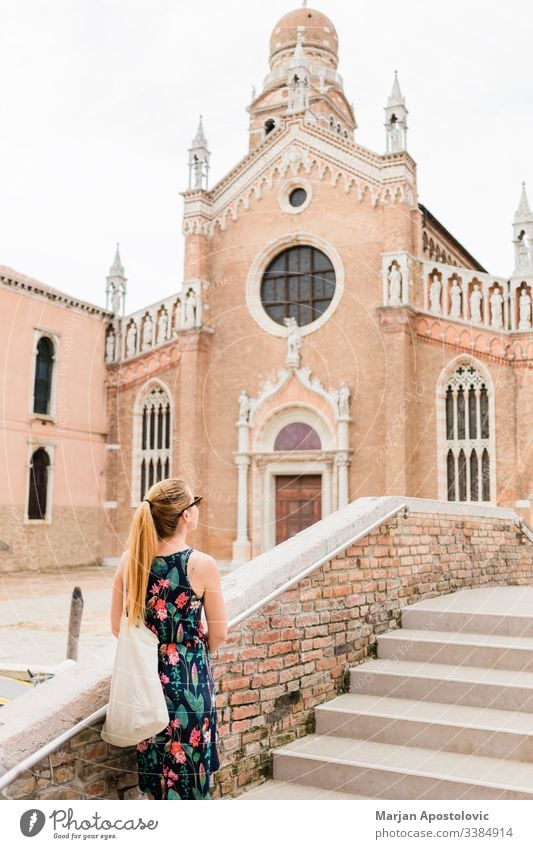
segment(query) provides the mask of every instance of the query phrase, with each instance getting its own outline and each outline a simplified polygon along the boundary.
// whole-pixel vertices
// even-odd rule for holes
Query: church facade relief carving
[[[301,336],[295,321],[288,319],[286,323],[288,331],[285,366],[278,368],[276,380],[266,380],[253,398],[242,388],[238,399],[237,446],[234,457],[238,472],[237,535],[233,545],[233,560],[236,564],[276,545],[276,502],[275,483],[277,475],[321,475],[322,517],[347,504],[349,499],[348,470],[353,451],[349,446],[350,390],[344,381],[337,390],[327,391],[318,377],[313,375],[309,367],[300,365]],[[279,436],[287,433],[291,427],[302,435],[287,447]]]

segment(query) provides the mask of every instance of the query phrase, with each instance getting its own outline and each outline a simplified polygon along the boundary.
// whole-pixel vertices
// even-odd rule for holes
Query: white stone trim
[[[169,459],[169,478],[172,474],[172,436],[174,424],[174,404],[172,394],[166,384],[160,378],[151,378],[137,394],[134,404],[132,416],[132,463],[131,486],[131,506],[136,509],[140,504],[139,493],[141,477],[142,443],[142,415],[144,404],[152,390],[159,389],[166,394],[170,407],[170,444],[169,449],[154,449],[155,454],[160,452],[162,461]]]
[[[301,213],[307,209],[312,201],[313,195],[312,185],[309,180],[302,178],[293,178],[283,184],[279,193],[279,203],[281,210],[285,213],[292,215],[296,215]],[[296,207],[292,206],[289,199],[290,195],[294,190],[299,188],[303,189],[307,194],[306,200],[300,206]]]
[[[56,418],[56,407],[57,387],[60,359],[60,334],[56,331],[45,329],[35,325],[33,332],[32,357],[31,372],[29,391],[29,419],[43,419],[49,421],[55,422]],[[36,370],[36,360],[38,352],[38,343],[42,337],[50,338],[54,348],[49,410],[49,414],[41,414],[34,411],[34,389]]]
[[[440,373],[437,380],[435,392],[436,404],[436,437],[438,494],[439,500],[449,503],[467,503],[483,505],[496,504],[497,491],[496,486],[496,425],[494,384],[490,372],[482,361],[473,356],[466,354],[460,354],[447,363]],[[447,470],[446,459],[448,442],[446,436],[446,392],[448,383],[456,369],[460,364],[471,365],[482,375],[487,387],[489,414],[489,433],[488,446],[490,469],[490,501],[468,502],[448,502],[447,487]],[[467,486],[467,498],[470,495]],[[481,492],[481,478],[479,491]]]
[[[121,448],[121,444],[114,444],[110,443],[105,445],[106,450],[120,450]]]
[[[118,505],[118,501],[104,501],[102,506],[106,509],[117,509]]]
[[[274,452],[275,439],[280,431],[290,423],[300,422],[310,425],[317,433],[321,442],[321,448],[316,452],[335,450],[338,446],[337,434],[332,431],[328,421],[321,411],[311,405],[304,402],[289,402],[275,409],[262,424],[254,435],[252,447],[252,451],[263,453]]]
[[[330,260],[334,268],[336,280],[334,296],[326,311],[315,321],[310,324],[299,327],[300,336],[306,336],[318,330],[329,320],[336,310],[344,293],[345,281],[344,265],[340,256],[334,245],[316,234],[297,232],[283,236],[263,249],[255,258],[251,266],[246,282],[246,301],[251,315],[261,328],[272,335],[286,338],[288,334],[288,328],[277,323],[268,316],[261,301],[260,293],[262,277],[270,261],[285,249],[299,245],[314,247],[323,252]]]

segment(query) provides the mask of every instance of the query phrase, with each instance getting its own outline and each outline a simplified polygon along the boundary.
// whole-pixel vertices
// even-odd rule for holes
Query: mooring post
[[[67,659],[72,659],[77,661],[78,655],[79,638],[83,608],[83,598],[81,588],[77,586],[73,589],[71,601],[69,622],[67,650]]]

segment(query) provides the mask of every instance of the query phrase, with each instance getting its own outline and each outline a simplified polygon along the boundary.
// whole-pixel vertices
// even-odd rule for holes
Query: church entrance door
[[[294,476],[286,475],[277,475],[275,480],[276,488],[276,544],[290,538],[300,531],[318,521],[322,518],[321,492],[322,488],[322,476],[318,474]]]

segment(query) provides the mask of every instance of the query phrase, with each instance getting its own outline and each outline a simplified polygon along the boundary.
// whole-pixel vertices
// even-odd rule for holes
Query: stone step
[[[533,765],[513,761],[462,754],[327,735],[310,734],[273,751],[273,776],[275,781],[288,781],[344,793],[365,794],[370,798],[403,799],[533,799]]]
[[[257,787],[243,793],[232,800],[255,800],[351,800],[368,798],[356,794],[339,792],[309,785],[292,782],[272,780],[268,780]]]
[[[315,734],[362,739],[377,742],[410,746],[495,758],[508,758],[518,761],[533,762],[533,716],[525,713],[437,702],[345,693],[315,708]]]
[[[409,661],[424,661],[458,665],[498,668],[533,672],[533,638],[506,636],[497,634],[439,631],[423,629],[403,628],[379,636],[377,642],[378,659],[393,659]]]
[[[350,692],[354,693],[467,705],[514,711],[533,712],[533,673],[510,670],[405,661],[378,660],[366,662],[350,670]]]
[[[460,591],[408,605],[401,610],[401,629],[427,629],[443,631],[468,632],[491,634],[529,638],[533,638],[533,588],[525,586],[517,587],[489,587]]]

